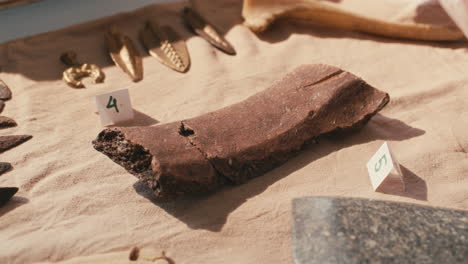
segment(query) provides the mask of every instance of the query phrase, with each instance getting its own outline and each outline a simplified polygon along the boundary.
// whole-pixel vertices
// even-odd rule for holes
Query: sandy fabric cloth
[[[272,30],[257,36],[241,25],[241,2],[236,0],[200,1],[200,11],[219,27],[237,50],[237,56],[229,56],[213,48],[204,40],[191,34],[184,26],[179,16],[183,3],[158,4],[139,10],[53,32],[0,44],[0,76],[15,93],[2,114],[14,118],[20,126],[0,131],[0,135],[19,134],[32,134],[34,139],[1,155],[1,161],[13,162],[14,170],[0,177],[0,186],[18,186],[20,190],[15,198],[0,211],[0,263],[64,262],[69,263],[127,263],[131,246],[141,246],[143,256],[152,257],[160,254],[162,249],[177,263],[291,263],[291,200],[296,197],[315,196],[364,197],[453,208],[468,209],[468,133],[468,79],[466,72],[468,65],[467,43],[440,44],[392,40],[357,33],[284,22],[277,23]],[[102,129],[93,105],[94,95],[122,88],[129,88],[137,118],[128,125],[153,125],[196,116],[240,101],[268,87],[272,82],[300,64],[325,63],[340,67],[361,77],[374,86],[391,94],[391,103],[360,132],[343,138],[327,139],[308,147],[298,156],[284,165],[241,186],[228,187],[207,197],[160,205],[153,203],[134,177],[92,147],[91,142]],[[117,23],[126,34],[137,40],[137,33],[146,19],[157,19],[162,24],[170,24],[186,38],[192,64],[188,73],[180,74],[162,65],[153,57],[144,56],[144,80],[135,84],[119,69],[113,65],[105,50],[103,34],[110,24]],[[407,192],[377,193],[372,190],[365,164],[383,142],[387,140],[403,167]],[[354,11],[388,19],[421,20],[426,13],[433,18],[444,18],[430,13],[437,9],[420,9],[412,0],[345,0],[337,3]],[[70,49],[76,50],[80,61],[95,63],[102,66],[107,77],[104,84],[94,85],[87,81],[87,89],[71,89],[59,79],[65,67],[58,60],[60,53]]]

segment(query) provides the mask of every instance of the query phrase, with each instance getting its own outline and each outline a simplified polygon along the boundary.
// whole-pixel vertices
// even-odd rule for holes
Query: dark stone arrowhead
[[[13,135],[9,136],[0,136],[0,153],[1,153],[19,145],[32,138],[32,136],[30,135]]]
[[[351,198],[306,197],[293,200],[293,247],[295,263],[299,264],[312,263],[465,263],[468,258],[468,211],[443,209],[411,204]]]
[[[1,188],[0,189],[0,207],[1,207],[7,203],[14,195],[18,190],[18,188],[16,187],[3,187]]]
[[[0,116],[0,129],[5,128],[13,127],[17,126],[17,123],[12,119],[8,117],[2,116]]]
[[[12,93],[8,86],[1,80],[0,81],[0,100],[7,100],[11,99],[12,95]]]
[[[8,171],[12,168],[12,165],[10,163],[4,162],[0,162],[0,175]]]

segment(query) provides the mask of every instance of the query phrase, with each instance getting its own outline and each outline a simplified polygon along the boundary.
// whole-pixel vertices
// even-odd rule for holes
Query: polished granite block
[[[411,204],[353,198],[309,197],[293,199],[293,249],[295,263],[299,264],[310,263],[468,263],[468,211],[455,210],[436,208]]]

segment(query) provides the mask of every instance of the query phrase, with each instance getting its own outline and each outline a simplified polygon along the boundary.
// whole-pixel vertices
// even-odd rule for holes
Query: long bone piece
[[[255,32],[261,32],[265,30],[276,20],[280,18],[287,18],[305,20],[317,24],[349,30],[351,30],[393,38],[433,41],[450,41],[461,40],[465,38],[462,32],[457,27],[443,26],[437,26],[425,24],[409,24],[385,21],[367,17],[344,10],[325,3],[320,0],[244,0],[242,14],[245,20],[244,24]]]
[[[359,78],[338,68],[326,65],[303,65],[276,82],[268,88],[236,104],[190,119],[148,127],[116,127],[103,130],[93,142],[94,148],[101,152],[136,176],[142,182],[154,191],[156,197],[170,200],[180,196],[201,194],[213,191],[228,183],[241,184],[279,166],[297,154],[304,145],[314,141],[321,135],[333,132],[344,132],[360,128],[389,102],[389,95],[374,88]]]

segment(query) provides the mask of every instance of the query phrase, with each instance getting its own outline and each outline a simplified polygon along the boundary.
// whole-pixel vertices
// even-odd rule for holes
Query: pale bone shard
[[[244,0],[242,14],[245,20],[244,24],[255,32],[261,32],[267,29],[275,20],[283,17],[288,18],[304,20],[314,23],[327,26],[373,34],[387,37],[405,39],[435,41],[453,41],[465,39],[463,33],[456,27],[430,25],[426,24],[408,24],[384,21],[363,16],[349,12],[318,0]]]
[[[228,183],[239,184],[279,166],[297,154],[304,145],[325,134],[347,131],[360,128],[389,102],[389,95],[372,87],[359,78],[349,73],[328,65],[303,65],[276,82],[269,88],[252,96],[241,102],[191,119],[149,127],[116,127],[103,130],[93,142],[94,148],[104,154],[136,176],[160,198],[172,199],[185,195],[201,194],[215,190]]]
[[[114,25],[106,35],[106,43],[110,56],[116,65],[129,75],[133,82],[137,82],[143,79],[143,68],[142,59],[132,40],[127,36],[121,34]]]

